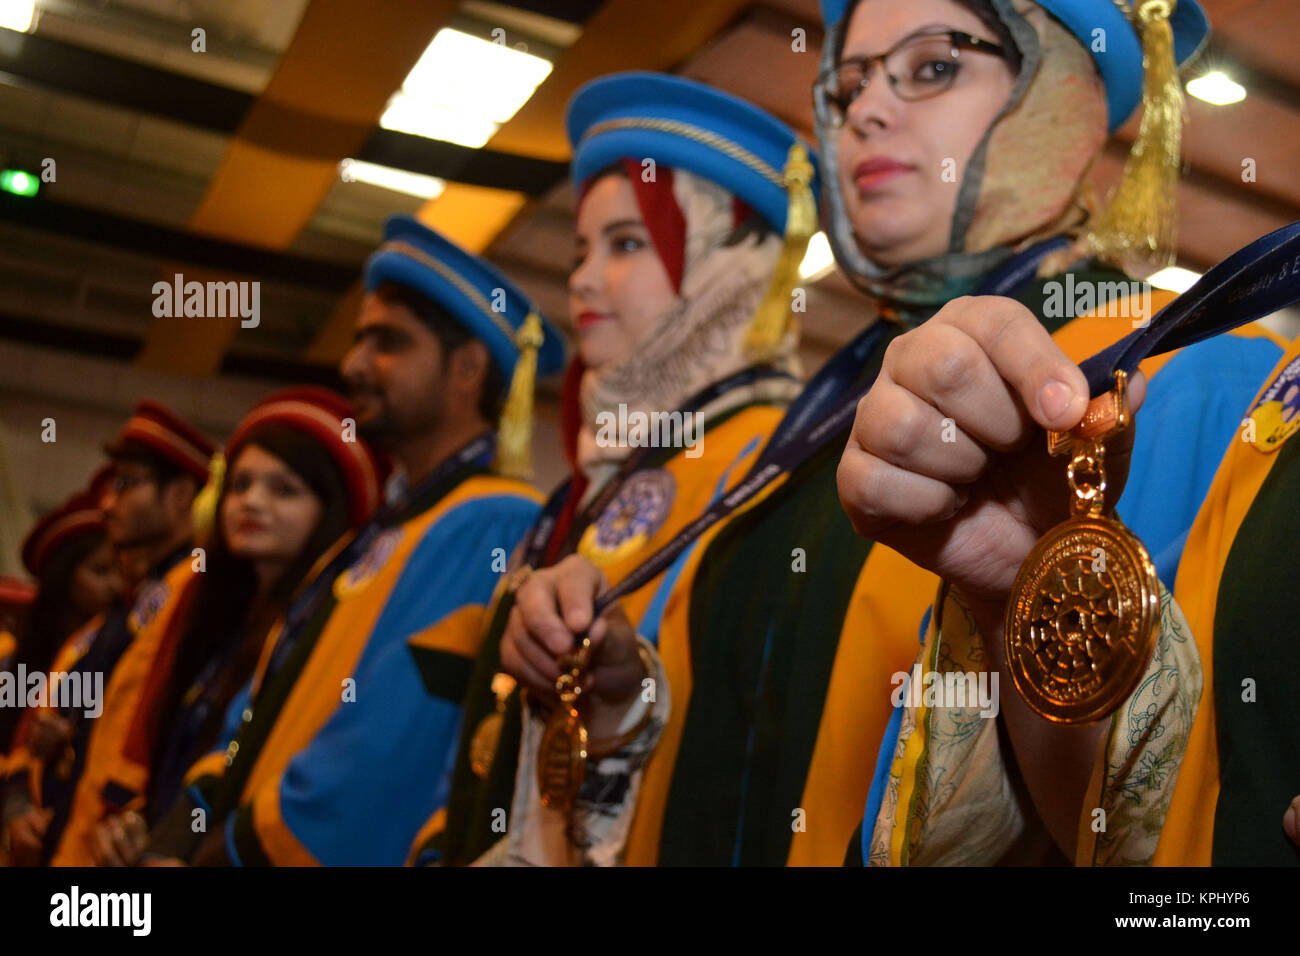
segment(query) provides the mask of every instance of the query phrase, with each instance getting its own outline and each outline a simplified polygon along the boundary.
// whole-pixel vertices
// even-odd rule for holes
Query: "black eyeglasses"
[[[1009,61],[1006,49],[1000,45],[960,31],[944,31],[913,35],[881,54],[847,58],[818,76],[814,86],[815,100],[820,110],[825,110],[825,118],[835,125],[841,124],[855,99],[868,85],[876,64],[881,63],[892,90],[904,101],[916,101],[936,96],[951,88],[962,69],[962,53],[968,50],[993,55]]]

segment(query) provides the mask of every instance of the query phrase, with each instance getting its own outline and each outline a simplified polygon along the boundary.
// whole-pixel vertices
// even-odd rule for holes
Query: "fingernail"
[[[1293,806],[1289,808],[1284,816],[1283,825],[1284,831],[1289,838],[1294,841],[1297,839],[1297,815],[1296,808]]]
[[[1045,417],[1052,420],[1060,418],[1069,408],[1074,396],[1073,390],[1063,382],[1057,381],[1052,381],[1044,385],[1040,393],[1040,409]]]

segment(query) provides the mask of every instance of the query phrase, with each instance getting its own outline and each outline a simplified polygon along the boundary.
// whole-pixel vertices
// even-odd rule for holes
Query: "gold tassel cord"
[[[520,354],[516,362],[510,386],[500,419],[498,431],[497,472],[503,475],[523,479],[532,477],[531,438],[534,393],[538,355],[544,336],[541,319],[537,312],[530,312],[514,338]]]
[[[1176,231],[1176,192],[1181,169],[1181,141],[1185,107],[1175,56],[1170,18],[1175,5],[1174,0],[1141,0],[1136,10],[1144,57],[1143,115],[1140,128],[1116,191],[1088,243],[1095,255],[1118,266],[1135,257],[1161,267],[1174,262]]]
[[[226,462],[222,452],[215,452],[209,461],[209,479],[193,500],[191,511],[195,541],[203,541],[208,538],[215,524],[217,507],[223,487]]]
[[[809,241],[817,229],[817,211],[811,187],[814,169],[802,144],[796,142],[790,148],[783,171],[783,181],[788,197],[787,221],[782,249],[775,267],[772,280],[749,325],[744,345],[747,354],[754,360],[761,361],[773,358],[777,353],[792,320],[791,293],[800,281],[799,267],[805,255]]]

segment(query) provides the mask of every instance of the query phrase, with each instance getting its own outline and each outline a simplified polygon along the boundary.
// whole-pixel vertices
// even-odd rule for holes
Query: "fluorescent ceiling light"
[[[20,32],[31,32],[35,19],[35,0],[0,0],[0,27]]]
[[[346,159],[339,163],[340,176],[345,181],[356,181],[363,182],[405,194],[427,199],[436,198],[445,188],[446,182],[439,178],[352,159]]]
[[[499,127],[513,117],[553,69],[548,60],[450,28],[440,30],[406,78],[400,91],[392,98],[380,121],[381,127],[478,148],[487,142]]]
[[[466,112],[459,112],[399,91],[390,101],[380,120],[382,128],[455,143],[472,148],[480,148],[494,135],[500,124]]]
[[[1216,70],[1188,82],[1187,91],[1194,96],[1213,105],[1226,105],[1239,102],[1247,96],[1245,88],[1231,79],[1224,73]]]
[[[801,279],[812,282],[819,280],[831,271],[834,265],[834,259],[828,239],[824,232],[819,231],[810,238],[805,255],[799,267],[799,272]]]
[[[1202,274],[1180,267],[1172,266],[1160,270],[1149,277],[1148,281],[1154,287],[1171,291],[1181,294],[1186,291],[1200,278]]]

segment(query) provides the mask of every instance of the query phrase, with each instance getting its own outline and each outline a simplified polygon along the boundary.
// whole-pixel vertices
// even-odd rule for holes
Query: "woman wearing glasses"
[[[1164,301],[1106,300],[1102,283],[1128,283],[1117,267],[1143,259],[1165,265],[1172,257],[1180,95],[1175,63],[1188,61],[1209,29],[1195,1],[1126,3],[1050,0],[967,5],[985,28],[935,39],[956,22],[910,28],[884,0],[828,4],[828,61],[815,93],[823,155],[840,173],[829,191],[837,259],[857,282],[909,325],[929,320],[892,346],[877,384],[862,405],[838,473],[842,502],[862,534],[878,535],[958,586],[934,612],[945,630],[926,634],[921,657],[927,670],[998,673],[998,658],[962,620],[1001,633],[979,614],[984,596],[1014,578],[1019,562],[1003,561],[1038,515],[1011,497],[1005,482],[982,474],[996,453],[1043,441],[1032,422],[1078,420],[1087,398],[1046,375],[1047,363],[1024,370],[1042,385],[1036,409],[1003,399],[980,346],[1026,361],[1044,327],[1074,363],[1100,350],[1152,316]],[[1107,743],[1109,801],[1090,786],[1093,757],[1109,724],[1059,730],[1027,712],[1004,669],[999,716],[903,693],[882,747],[861,840],[852,850],[872,863],[1151,862],[1173,786],[1150,766],[1176,768],[1196,711],[1197,681],[1169,677],[1199,671],[1184,640],[1161,645],[1139,690],[1120,708]],[[1142,365],[1129,396],[1146,407],[1133,446],[1129,482],[1117,508],[1152,553],[1160,578],[1172,587],[1189,527],[1257,384],[1280,355],[1283,344],[1256,327]],[[997,118],[983,131],[963,173],[946,197],[908,171],[914,161],[936,162],[930,125],[996,87],[1004,91]],[[1141,91],[1146,111],[1134,153],[1158,162],[1132,161],[1105,211],[1093,207],[1085,175],[1107,138],[1136,108]],[[951,300],[980,290],[989,273],[1019,255],[1034,264],[1027,283],[996,298]],[[949,48],[957,69],[909,71],[906,51],[927,43]],[[1097,290],[1095,314],[1060,309],[1054,292],[1066,284]],[[934,520],[935,509],[984,522],[985,537],[965,536]],[[950,500],[935,503],[940,474],[957,489]],[[908,5],[923,20],[949,4]],[[1101,836],[1078,837],[1097,826],[1096,806],[1107,813]],[[946,447],[926,439],[946,424],[951,426]],[[965,396],[951,418],[940,414],[958,392]]]
[[[1107,139],[1134,110],[1142,94],[1143,52],[1137,29],[1111,0],[908,0],[828,0],[822,5],[828,28],[814,97],[829,216],[827,227],[838,262],[883,317],[880,339],[842,393],[850,399],[882,365],[891,340],[942,313],[996,318],[1009,307],[1031,314],[1079,359],[1122,337],[1171,297],[1130,287],[1127,276],[1101,260],[1146,244],[1131,225],[1098,214],[1085,176]],[[933,601],[935,581],[892,550],[855,535],[839,506],[835,479],[844,443],[840,439],[799,467],[771,495],[702,542],[683,569],[659,628],[659,649],[688,644],[689,703],[674,682],[674,711],[687,710],[676,733],[669,727],[642,776],[637,807],[627,806],[628,862],[680,864],[833,863],[862,852],[852,836],[870,795],[878,807],[883,783],[873,786],[878,745],[899,710],[891,700],[915,659],[922,609]],[[1180,543],[1212,478],[1216,458],[1233,434],[1246,393],[1281,354],[1277,343],[1256,334],[1176,356],[1150,388],[1161,417],[1136,448],[1129,496],[1158,496],[1160,508],[1137,508],[1133,522],[1167,576],[1176,569]],[[944,440],[944,421],[930,434],[928,420],[906,408],[880,408],[876,418],[895,423],[891,436],[905,448]],[[1174,11],[1173,47],[1180,60],[1188,58],[1207,32],[1200,8],[1188,0]],[[1024,861],[1061,860],[1040,825],[1021,842]],[[1200,374],[1210,366],[1226,385],[1213,396],[1202,395]],[[976,711],[975,725],[995,726],[995,694]],[[921,362],[935,376],[960,376],[962,367]],[[517,623],[524,635],[551,625],[542,615]],[[1140,194],[1160,197],[1160,185],[1133,174]],[[611,617],[606,642],[626,641]],[[896,499],[910,502],[916,490],[900,485]],[[1169,244],[1167,232],[1155,229],[1154,248]],[[854,488],[844,492],[851,515]]]

